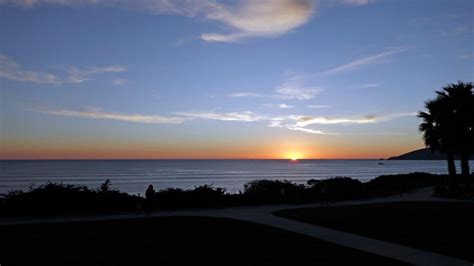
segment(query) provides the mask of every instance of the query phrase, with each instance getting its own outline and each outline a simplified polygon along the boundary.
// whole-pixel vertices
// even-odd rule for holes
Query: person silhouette
[[[323,182],[323,183],[320,190],[320,194],[321,206],[329,206],[329,195],[328,186],[326,182]]]
[[[153,187],[154,186],[150,184],[147,189],[145,193],[145,210],[147,214],[150,214],[153,208],[153,200],[155,195],[155,191]]]

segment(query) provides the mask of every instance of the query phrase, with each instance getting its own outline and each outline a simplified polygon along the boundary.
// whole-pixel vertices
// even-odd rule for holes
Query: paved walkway
[[[89,221],[151,217],[182,216],[197,216],[229,218],[254,222],[279,228],[289,231],[307,235],[319,239],[355,249],[390,258],[415,265],[473,265],[473,263],[459,259],[403,246],[358,235],[296,221],[272,215],[273,212],[283,209],[310,207],[318,207],[320,204],[307,204],[293,205],[269,205],[253,207],[248,206],[217,209],[206,209],[156,212],[150,215],[128,213],[124,214],[97,216],[73,217],[62,217],[43,219],[4,219],[0,220],[0,225],[44,223],[82,221]],[[413,192],[384,198],[340,202],[332,204],[332,206],[352,205],[372,203],[407,201],[454,201],[452,200],[437,199],[430,197],[432,189],[430,187]]]

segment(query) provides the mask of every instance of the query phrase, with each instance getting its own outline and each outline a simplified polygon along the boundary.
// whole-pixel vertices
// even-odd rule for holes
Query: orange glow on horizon
[[[221,143],[189,141],[180,143],[166,142],[147,142],[143,141],[127,142],[118,140],[60,139],[22,139],[11,138],[7,141],[3,141],[0,150],[0,159],[284,159],[288,160],[315,159],[376,159],[394,156],[423,147],[420,141],[405,143],[401,146],[400,140],[395,140],[391,143],[383,139],[366,143],[359,141],[351,141],[338,143],[301,141],[297,139],[276,139],[268,142],[250,141],[246,143]]]

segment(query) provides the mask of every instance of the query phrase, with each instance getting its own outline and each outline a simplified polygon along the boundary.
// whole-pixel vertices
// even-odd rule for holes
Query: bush
[[[336,177],[332,178],[323,180],[309,180],[308,183],[309,189],[313,195],[320,199],[322,193],[327,193],[327,200],[335,201],[336,200],[347,200],[360,198],[364,196],[363,183],[358,180],[353,179],[348,177]]]
[[[175,188],[171,188],[159,191],[155,193],[154,204],[155,208],[170,209],[180,208],[203,207],[211,207],[224,206],[226,202],[226,196],[225,189],[221,188],[215,188],[210,185],[205,185],[203,186],[199,186],[189,190],[184,190]]]
[[[399,174],[398,175],[380,176],[366,183],[347,177],[338,177],[321,180],[309,180],[307,185],[293,183],[287,180],[257,180],[246,183],[243,192],[238,194],[229,194],[222,188],[215,188],[211,185],[198,186],[193,189],[184,190],[177,188],[169,188],[156,192],[153,201],[153,208],[158,209],[203,208],[242,205],[250,205],[284,203],[305,203],[309,202],[349,200],[379,196],[387,196],[427,186],[436,186],[435,195],[443,197],[451,197],[474,198],[474,191],[466,189],[457,191],[453,194],[440,184],[446,184],[447,175],[435,175],[424,173]],[[49,183],[28,191],[11,191],[4,197],[0,199],[0,216],[27,215],[41,215],[101,212],[114,211],[135,211],[139,205],[144,205],[145,199],[137,196],[133,196],[113,189],[110,180],[106,180],[98,189],[93,190],[83,186]],[[459,177],[458,182],[466,181]]]
[[[383,175],[371,180],[365,184],[366,191],[368,194],[368,196],[384,196],[402,193],[411,190],[418,189],[423,187],[434,186],[441,184],[447,179],[447,175],[437,175],[425,173],[418,173],[414,173],[393,175]]]
[[[272,203],[291,202],[304,201],[306,195],[305,190],[306,189],[304,185],[298,185],[287,180],[257,180],[246,183],[244,186],[243,198],[250,203],[257,204]]]
[[[127,211],[136,209],[140,201],[139,197],[134,196],[114,190],[92,190],[85,186],[70,185],[59,183],[49,183],[35,188],[31,188],[28,192],[18,191],[11,191],[3,198],[0,204],[0,216],[7,215],[11,216],[34,215],[68,214],[75,213],[115,211]],[[110,187],[110,181],[105,183]]]

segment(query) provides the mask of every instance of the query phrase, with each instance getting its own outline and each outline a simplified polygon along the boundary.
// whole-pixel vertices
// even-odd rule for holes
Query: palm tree
[[[438,150],[447,155],[448,161],[448,172],[453,177],[456,173],[454,162],[454,154],[459,154],[461,158],[461,167],[462,175],[467,176],[470,174],[469,165],[469,157],[474,148],[474,102],[473,87],[472,83],[465,83],[460,81],[456,84],[451,84],[445,87],[441,91],[437,91],[437,97],[433,100],[425,102],[425,106],[428,112],[420,112],[418,116],[424,120],[419,129],[423,132],[423,137],[427,146],[434,150]]]
[[[426,146],[435,151],[439,151],[447,156],[448,171],[450,176],[453,177],[456,175],[456,169],[454,159],[455,150],[454,149],[452,132],[450,129],[452,125],[451,121],[445,111],[446,109],[446,101],[437,99],[429,101],[424,104],[428,112],[419,112],[418,117],[422,118],[423,120],[418,129],[423,132],[423,138]]]
[[[455,146],[456,152],[460,155],[462,176],[469,176],[470,172],[469,165],[470,154],[473,150],[474,136],[473,126],[474,114],[474,96],[472,90],[473,88],[472,83],[465,83],[460,81],[456,84],[451,84],[442,89],[443,91],[438,92],[438,98],[446,99],[448,102],[450,110],[454,113],[454,126],[453,130],[455,135]]]

